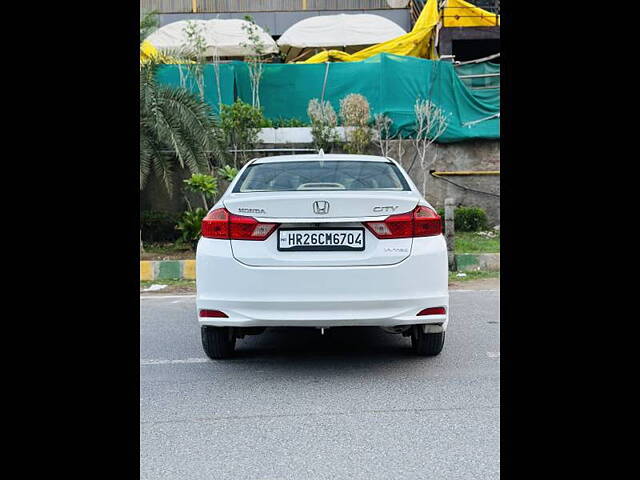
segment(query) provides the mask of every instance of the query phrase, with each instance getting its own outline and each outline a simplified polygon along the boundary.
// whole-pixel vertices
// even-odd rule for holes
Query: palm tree
[[[218,150],[214,129],[214,116],[212,108],[191,92],[185,89],[160,85],[157,81],[156,73],[163,60],[159,58],[152,58],[140,65],[140,188],[143,188],[150,173],[153,172],[161,178],[170,195],[174,192],[172,178],[176,163],[181,167],[188,169],[190,173],[200,173],[208,170],[210,152]],[[154,14],[147,14],[140,20],[140,31],[141,43],[154,24],[148,17]]]
[[[158,11],[153,11],[145,12],[141,12],[140,25],[140,44],[155,30],[158,28],[158,21],[157,17]]]

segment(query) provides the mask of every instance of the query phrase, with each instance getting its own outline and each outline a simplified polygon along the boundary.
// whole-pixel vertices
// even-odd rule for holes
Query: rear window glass
[[[395,191],[410,190],[409,185],[397,166],[393,163],[362,161],[286,161],[251,165],[245,170],[235,186],[233,192],[260,192],[326,190],[390,190]]]

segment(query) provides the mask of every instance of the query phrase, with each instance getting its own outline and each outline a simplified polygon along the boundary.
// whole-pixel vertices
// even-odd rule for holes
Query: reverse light
[[[199,315],[200,317],[211,318],[228,318],[228,317],[224,312],[217,310],[200,310]]]
[[[202,220],[201,229],[203,237],[208,238],[224,239],[245,240],[256,240],[260,241],[265,240],[275,231],[279,224],[271,223],[262,223],[251,217],[232,214],[224,208],[219,208],[211,212]]]
[[[383,221],[377,222],[364,222],[364,224],[378,239],[405,238],[434,236],[442,234],[442,221],[440,216],[433,210],[425,206],[417,206],[413,211],[390,216]]]
[[[432,308],[427,308],[420,311],[417,315],[418,316],[433,315],[442,315],[446,314],[446,312],[445,307],[430,307]]]

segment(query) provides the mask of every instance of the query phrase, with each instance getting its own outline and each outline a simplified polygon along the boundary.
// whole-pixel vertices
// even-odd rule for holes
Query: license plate
[[[285,228],[278,230],[278,251],[363,251],[365,247],[364,234],[364,228],[341,228],[307,229]]]

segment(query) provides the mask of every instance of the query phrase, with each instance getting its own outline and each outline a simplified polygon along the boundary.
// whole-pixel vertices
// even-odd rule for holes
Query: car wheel
[[[424,333],[422,326],[414,326],[411,337],[412,345],[414,351],[417,355],[426,356],[434,356],[439,354],[442,350],[445,338],[445,332],[433,333]]]
[[[229,327],[220,327],[202,326],[201,329],[202,343],[204,351],[210,359],[222,359],[230,357],[233,353],[235,345],[235,337]]]

